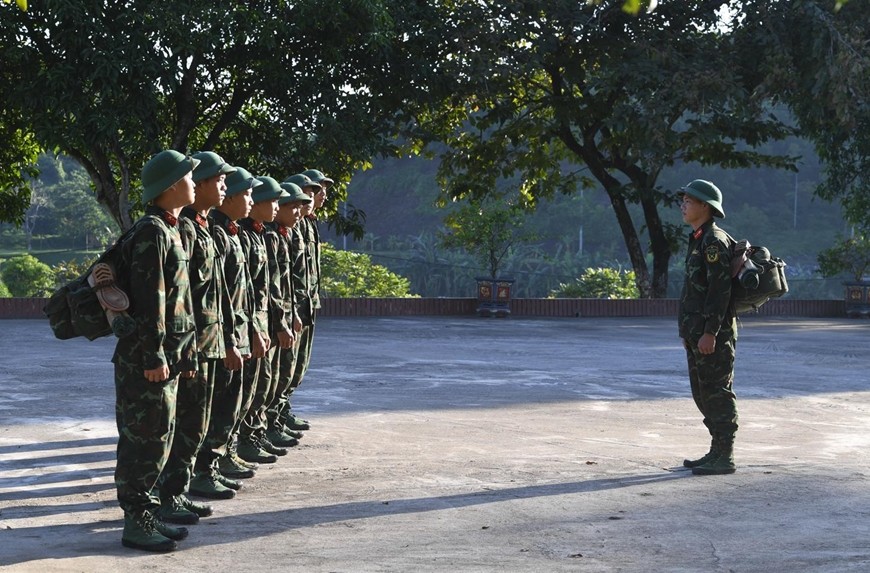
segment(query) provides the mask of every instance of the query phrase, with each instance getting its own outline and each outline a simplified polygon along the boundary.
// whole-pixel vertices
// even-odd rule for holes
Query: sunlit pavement
[[[113,495],[114,441],[113,339],[57,341],[43,320],[0,320],[0,567],[5,571],[500,571],[867,571],[870,567],[870,320],[747,318],[739,333],[736,383],[741,418],[736,447],[737,474],[700,478],[681,468],[683,457],[702,455],[710,444],[688,390],[685,362],[674,319],[412,318],[323,318],[318,322],[312,368],[294,398],[295,409],[313,424],[299,445],[275,464],[263,466],[234,500],[214,502],[215,516],[203,519],[174,553],[154,556],[121,547],[122,516]]]

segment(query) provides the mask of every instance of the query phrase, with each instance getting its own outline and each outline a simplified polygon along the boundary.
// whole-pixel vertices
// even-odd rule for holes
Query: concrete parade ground
[[[739,330],[736,377],[740,423],[735,449],[738,472],[727,476],[694,477],[680,462],[706,452],[710,442],[689,392],[684,355],[673,318],[508,318],[446,317],[322,318],[318,321],[312,367],[293,401],[297,412],[310,420],[313,429],[277,464],[263,465],[233,500],[214,501],[215,515],[201,520],[173,554],[150,554],[121,547],[122,514],[116,503],[113,479],[116,437],[111,356],[115,339],[58,341],[43,320],[0,320],[0,570],[46,572],[417,572],[870,572],[870,320],[748,317]]]

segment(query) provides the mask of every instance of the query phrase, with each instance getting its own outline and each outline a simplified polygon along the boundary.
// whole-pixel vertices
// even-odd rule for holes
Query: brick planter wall
[[[590,299],[516,299],[511,302],[511,316],[570,317],[614,317],[651,316],[664,317],[676,315],[678,302],[674,299],[616,300]],[[477,304],[476,298],[354,298],[346,299],[328,298],[323,300],[319,316],[349,317],[376,316],[450,315],[455,316],[474,315]],[[838,300],[784,300],[772,300],[762,307],[758,315],[828,318],[845,318],[845,302]],[[44,318],[42,310],[48,299],[40,298],[0,298],[0,319],[27,318]]]

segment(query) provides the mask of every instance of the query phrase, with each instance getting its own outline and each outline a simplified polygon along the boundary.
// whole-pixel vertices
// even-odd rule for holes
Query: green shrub
[[[409,292],[410,284],[409,280],[393,273],[383,266],[373,264],[369,255],[348,251],[340,251],[324,242],[321,254],[322,270],[322,291],[325,296],[336,297],[413,297]]]
[[[8,287],[1,280],[0,283],[0,298],[8,298],[12,297],[12,295]]]
[[[864,235],[858,235],[849,239],[841,238],[831,247],[822,251],[818,254],[819,272],[826,278],[834,277],[841,274],[846,274],[856,281],[861,281],[870,269],[870,236]]]
[[[635,273],[631,271],[624,271],[620,269],[604,268],[587,268],[581,277],[570,283],[561,283],[558,289],[551,292],[549,298],[591,298],[624,299],[639,298],[639,293],[635,281]]]
[[[14,297],[39,297],[48,295],[55,290],[55,280],[54,271],[48,266],[29,254],[11,257],[4,263],[0,276]]]
[[[93,263],[95,262],[96,258],[92,258],[94,259],[81,261],[77,259],[73,259],[62,261],[52,266],[55,275],[56,287],[62,286],[77,278],[86,272]]]

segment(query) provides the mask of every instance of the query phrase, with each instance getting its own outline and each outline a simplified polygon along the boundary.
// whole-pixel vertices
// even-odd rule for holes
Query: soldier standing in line
[[[685,460],[683,465],[692,469],[693,474],[700,475],[732,474],[736,470],[733,454],[733,446],[738,420],[736,397],[732,389],[736,346],[736,317],[731,300],[731,265],[732,239],[714,223],[714,217],[724,218],[721,192],[714,184],[703,180],[695,180],[681,189],[682,198],[681,209],[683,220],[692,227],[686,259],[686,276],[679,307],[679,333],[686,349],[690,382],[693,398],[712,437],[710,451],[697,460]]]
[[[225,177],[236,171],[214,152],[201,152],[192,156],[201,162],[192,173],[195,186],[195,199],[193,204],[182,209],[179,225],[190,260],[189,275],[197,331],[198,373],[194,378],[180,380],[177,397],[175,432],[170,456],[161,478],[159,487],[161,504],[158,515],[163,521],[182,524],[196,524],[200,518],[212,515],[212,508],[208,505],[192,501],[184,495],[192,478],[194,461],[208,428],[213,396],[216,364],[225,356],[220,303],[223,286],[214,243],[209,229],[208,216],[210,210],[222,203],[226,191]]]
[[[294,286],[294,271],[300,259],[304,263],[304,245],[299,234],[293,231],[301,219],[303,205],[310,205],[314,202],[296,184],[285,182],[280,185],[285,192],[279,200],[279,209],[274,223],[266,226],[275,230],[277,270],[281,273],[277,291],[282,294],[285,306],[285,317],[292,321],[292,327],[295,333],[301,332],[302,328]],[[279,446],[289,445],[291,439],[300,439],[303,433],[284,427],[281,415],[287,403],[287,394],[291,385],[299,349],[298,336],[295,342],[288,348],[281,347],[277,351],[272,363],[272,371],[277,380],[275,394],[270,403],[267,413],[267,436],[272,443]]]
[[[324,176],[319,171],[311,170],[321,179],[321,183],[315,181],[303,172],[287,178],[287,182],[299,186],[313,201],[312,205],[303,207],[304,215],[298,226],[305,245],[306,270],[307,300],[301,303],[304,311],[300,314],[303,327],[300,336],[298,355],[292,381],[287,396],[282,422],[286,428],[297,431],[310,429],[310,423],[306,420],[298,417],[293,413],[291,398],[307,372],[310,361],[315,329],[316,312],[320,307],[319,291],[320,287],[320,240],[315,212],[326,201],[326,187],[332,184],[332,180]]]
[[[271,382],[270,360],[278,341],[271,338],[269,321],[270,305],[270,292],[269,259],[265,239],[265,222],[273,221],[278,209],[277,201],[283,191],[272,177],[257,177],[262,184],[255,189],[252,196],[253,204],[249,217],[240,221],[240,234],[242,246],[247,258],[253,293],[253,309],[250,334],[252,338],[252,356],[244,375],[244,386],[245,394],[241,410],[241,423],[239,430],[238,454],[245,461],[257,463],[275,463],[278,455],[286,455],[288,451],[271,443],[266,437],[266,427],[259,414],[259,410],[263,407]]]
[[[153,492],[169,456],[174,430],[176,397],[179,377],[187,379],[195,377],[197,367],[195,326],[188,274],[188,260],[177,225],[181,208],[194,202],[194,184],[190,174],[200,161],[166,149],[152,157],[142,169],[142,202],[146,207],[145,214],[136,223],[136,230],[122,248],[122,253],[129,265],[129,293],[131,313],[136,323],[136,333],[119,339],[112,360],[115,366],[116,418],[119,435],[115,481],[119,503],[124,512],[123,546],[150,551],[173,551],[177,541],[187,537],[187,529],[166,525],[155,516],[161,502]]]
[[[272,344],[262,361],[253,402],[244,423],[247,427],[245,433],[260,438],[261,448],[268,452],[281,455],[278,451],[272,451],[269,444],[277,450],[298,445],[297,438],[272,430],[267,417],[267,411],[275,398],[279,382],[279,374],[276,363],[281,353],[291,348],[295,343],[294,316],[292,306],[292,294],[287,286],[289,274],[289,256],[274,220],[280,210],[281,201],[290,196],[272,177],[257,177],[263,184],[263,190],[277,190],[280,194],[274,202],[274,213],[267,213],[264,206],[263,214],[252,212],[251,217],[256,221],[259,214],[262,218],[263,231],[262,235],[266,250],[268,271],[268,326]]]
[[[227,176],[224,201],[212,211],[211,233],[214,240],[218,263],[222,271],[221,312],[225,357],[216,363],[215,385],[208,431],[195,461],[195,475],[190,485],[190,493],[206,498],[225,499],[234,497],[235,491],[220,482],[218,475],[234,478],[253,478],[256,465],[248,465],[236,455],[233,437],[238,428],[243,392],[243,374],[245,363],[251,356],[249,333],[252,295],[247,262],[239,237],[239,226],[235,222],[248,216],[253,203],[251,197],[253,188],[261,184],[249,172],[237,166],[235,171]]]

